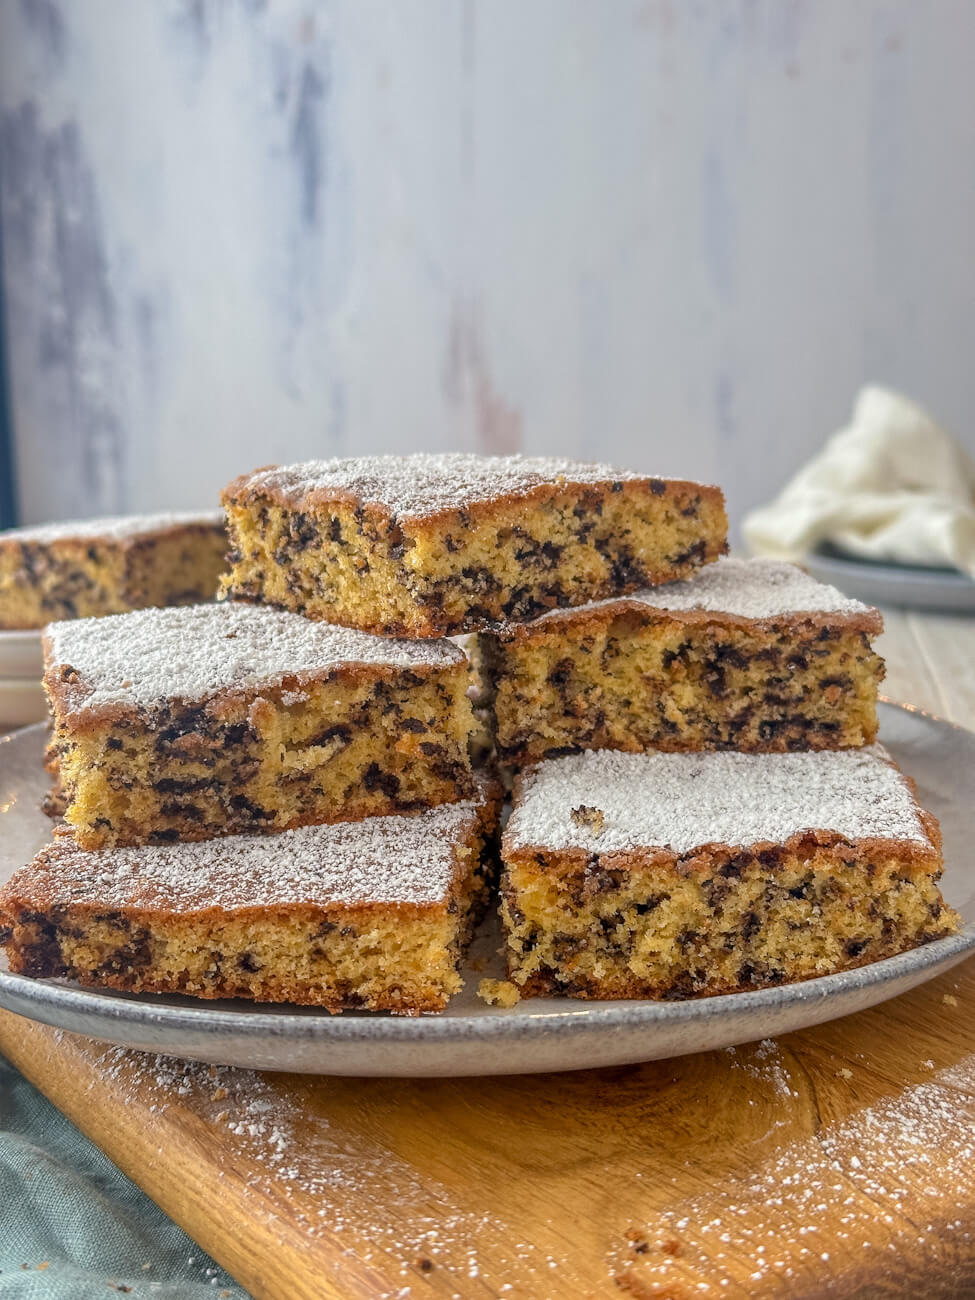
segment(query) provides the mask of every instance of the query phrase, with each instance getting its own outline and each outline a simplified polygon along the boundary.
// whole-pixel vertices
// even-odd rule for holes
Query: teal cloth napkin
[[[136,1300],[249,1300],[248,1295],[4,1059],[0,1056],[0,1300],[107,1300],[125,1293]]]

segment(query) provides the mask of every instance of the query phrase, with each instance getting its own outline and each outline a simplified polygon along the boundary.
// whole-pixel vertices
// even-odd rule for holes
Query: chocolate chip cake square
[[[396,641],[307,620],[292,613],[234,603],[140,611],[108,618],[55,623],[45,631],[45,682],[54,718],[53,757],[66,820],[84,849],[204,838],[250,830],[268,830],[406,811],[469,798],[474,789],[467,742],[473,726],[467,658],[452,642]]]
[[[109,518],[15,529],[0,533],[0,628],[39,628],[53,620],[110,615],[144,607],[178,605],[213,599],[228,547],[223,511]]]
[[[722,493],[718,488],[636,474],[606,466],[556,459],[442,454],[332,460],[263,469],[236,479],[223,493],[231,539],[230,570],[222,586],[235,599],[268,604],[380,634],[426,638],[468,632],[505,619],[517,619],[683,577],[725,550],[727,525]]]
[[[407,1014],[440,1010],[461,984],[457,965],[485,903],[498,804],[497,789],[483,784],[474,800],[441,806],[416,815],[369,818],[360,822],[304,827],[274,835],[238,836],[199,843],[144,846],[85,853],[70,837],[60,837],[0,890],[0,941],[6,944],[10,970],[33,977],[61,977],[120,990],[320,1005],[333,1012],[356,1007]]]
[[[479,636],[478,661],[500,760],[515,766],[582,749],[779,751],[860,746],[875,739],[877,689],[885,670],[870,641],[883,629],[879,612],[816,581],[795,566],[777,561],[724,557],[686,581],[564,611]]]
[[[588,752],[545,761],[516,779],[512,814],[503,837],[502,914],[509,976],[527,994],[564,994],[584,998],[679,998],[741,991],[810,978],[878,960],[956,931],[960,920],[937,889],[942,869],[940,833],[935,819],[918,806],[913,786],[880,746],[851,750],[777,754]]]

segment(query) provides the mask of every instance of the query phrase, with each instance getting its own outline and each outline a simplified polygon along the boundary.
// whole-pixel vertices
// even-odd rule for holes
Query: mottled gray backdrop
[[[4,284],[23,519],[207,503],[235,472],[277,459],[368,450],[455,447],[581,454],[724,482],[735,514],[766,496],[846,414],[861,381],[887,381],[923,401],[975,449],[971,350],[975,331],[975,124],[971,73],[975,4],[965,0],[342,0],[0,0],[0,173]]]

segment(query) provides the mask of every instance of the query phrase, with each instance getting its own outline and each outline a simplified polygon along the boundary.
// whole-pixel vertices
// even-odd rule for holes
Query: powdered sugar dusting
[[[463,1189],[437,1178],[437,1160],[426,1158],[430,1134],[442,1134],[458,1114],[470,1122],[460,1146],[496,1150],[498,1137],[484,1136],[512,1090],[499,1081],[494,1096],[468,1095],[452,1081],[312,1080],[189,1062],[85,1042],[82,1050],[122,1107],[155,1116],[160,1145],[190,1117],[218,1135],[217,1155],[201,1166],[201,1179],[226,1182],[225,1194],[270,1224],[278,1215],[310,1241],[327,1242],[329,1274],[338,1290],[353,1292],[366,1266],[376,1299],[431,1293],[430,1282],[459,1298],[477,1277],[491,1294],[603,1293],[601,1268],[622,1294],[713,1296],[805,1292],[848,1294],[854,1282],[864,1293],[896,1277],[929,1276],[962,1294],[970,1272],[972,1232],[964,1208],[971,1179],[975,1057],[968,1055],[912,1084],[909,1060],[894,1091],[888,1069],[857,1054],[842,1058],[769,1040],[715,1054],[706,1089],[692,1061],[649,1063],[639,1076],[613,1076],[632,1146],[646,1153],[642,1163],[621,1158],[622,1138],[596,1154],[591,1116],[584,1106],[564,1105],[558,1079],[546,1085],[539,1123],[557,1129],[563,1167],[570,1161],[613,1172],[614,1192],[600,1219],[603,1259],[544,1216],[519,1214],[519,1199],[485,1188],[473,1210]],[[416,1143],[389,1142],[389,1127],[374,1117],[407,1113]],[[817,1068],[830,1062],[841,1079],[819,1117]],[[685,1139],[675,1154],[660,1133],[674,1126],[675,1105]],[[742,1107],[733,1144],[725,1139],[732,1098]]]
[[[369,1294],[383,1300],[438,1293],[459,1300],[470,1293],[473,1279],[491,1295],[526,1294],[532,1278],[549,1277],[569,1262],[561,1248],[557,1256],[524,1236],[523,1226],[511,1214],[465,1205],[454,1180],[443,1183],[429,1166],[423,1168],[388,1144],[384,1125],[360,1125],[353,1117],[377,1102],[383,1114],[412,1093],[421,1116],[431,1109],[430,1091],[439,1081],[409,1081],[362,1080],[350,1089],[346,1080],[319,1081],[185,1061],[86,1042],[83,1051],[122,1106],[155,1115],[161,1143],[174,1126],[182,1133],[189,1114],[215,1133],[222,1156],[203,1163],[201,1178],[222,1180],[226,1195],[263,1225],[287,1224],[293,1248],[296,1225],[312,1252],[308,1259],[327,1262],[329,1279],[337,1294],[361,1293],[363,1270],[368,1270]],[[318,1239],[328,1244],[321,1253],[310,1244]]]
[[[757,1047],[730,1048],[723,1054],[731,1069],[750,1076],[748,1102],[756,1121],[782,1131],[781,1137],[753,1137],[749,1168],[694,1196],[677,1199],[627,1234],[627,1244],[618,1248],[610,1267],[622,1291],[637,1294],[684,1294],[686,1278],[701,1279],[692,1290],[702,1295],[802,1293],[815,1278],[817,1293],[881,1293],[892,1278],[930,1273],[954,1294],[953,1281],[963,1290],[970,1271],[971,1223],[952,1201],[952,1189],[968,1187],[975,1146],[972,1135],[972,1097],[975,1092],[975,1057],[969,1055],[921,1083],[909,1083],[866,1107],[855,1101],[860,1087],[876,1087],[871,1068],[857,1053],[856,1069],[836,1068],[835,1078],[847,1080],[854,1096],[832,1100],[848,1112],[834,1121],[823,1120],[815,1136],[796,1137],[816,1099],[810,1096],[808,1058],[768,1039]]]
[[[594,608],[620,607],[635,604],[666,611],[700,611],[758,620],[790,616],[800,613],[854,615],[873,612],[869,606],[845,596],[834,587],[819,582],[793,564],[761,558],[722,557],[715,562],[705,566],[690,579],[642,590],[624,597],[605,600],[570,610],[556,610],[541,616],[535,623],[583,618]]]
[[[779,843],[808,829],[829,832],[854,840],[877,837],[930,845],[908,784],[880,745],[862,749],[780,754],[586,752],[546,761],[522,777],[505,836],[506,850],[535,845],[557,851],[576,847],[599,853],[659,847],[684,854],[712,842],[742,848],[763,842]],[[598,834],[572,818],[571,810],[580,806],[599,809],[604,815]]]
[[[148,907],[178,910],[182,915],[219,906],[226,910],[307,904],[396,904],[431,905],[443,901],[458,870],[454,852],[473,834],[477,813],[474,802],[438,806],[414,816],[373,817],[361,821],[297,828],[273,835],[236,836],[198,842],[84,852],[66,837],[57,839],[6,888],[29,897],[36,894],[48,904],[90,904],[110,908]]]
[[[148,709],[172,699],[203,701],[216,695],[320,677],[347,664],[368,664],[400,669],[440,668],[463,662],[462,652],[450,642],[393,640],[329,624],[313,622],[299,615],[257,606],[230,603],[149,609],[114,616],[63,621],[49,625],[48,665],[72,667],[79,680],[68,688],[71,709],[90,710],[119,705]]]
[[[341,497],[351,496],[364,503],[385,508],[399,518],[418,518],[506,495],[527,493],[540,485],[561,480],[577,484],[610,483],[643,479],[647,476],[603,464],[591,464],[568,459],[518,456],[492,457],[463,453],[421,454],[406,456],[387,455],[314,461],[259,471],[249,476],[242,485],[243,490],[264,489],[281,495],[295,503],[311,493]]]
[[[0,533],[0,544],[7,541],[46,544],[68,539],[121,541],[165,531],[177,527],[191,525],[214,527],[224,525],[225,517],[222,509],[203,512],[173,512],[100,518],[78,521],[69,521],[13,528]]]

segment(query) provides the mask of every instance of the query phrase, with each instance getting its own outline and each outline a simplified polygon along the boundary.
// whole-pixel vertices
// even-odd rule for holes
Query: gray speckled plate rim
[[[517,1018],[504,1015],[396,1017],[316,1014],[298,1009],[277,1014],[152,1004],[119,996],[106,996],[65,985],[0,972],[0,1006],[56,1026],[65,1027],[66,1012],[70,1017],[133,1024],[143,1028],[160,1028],[236,1036],[354,1043],[478,1039],[509,1041],[546,1034],[566,1035],[600,1033],[617,1028],[635,1028],[667,1023],[693,1023],[733,1014],[744,1015],[801,1004],[841,1001],[843,994],[897,982],[901,976],[917,975],[920,983],[929,969],[947,970],[975,949],[975,922],[956,934],[884,960],[837,974],[753,992],[708,997],[671,1003],[634,1001],[621,1006],[582,1002],[556,1011],[532,1011],[523,1007]]]
[[[748,1019],[801,1006],[807,1008],[802,1023],[809,1024],[810,1003],[828,1011],[820,1020],[840,1015],[847,995],[860,995],[855,1011],[883,1000],[882,986],[892,985],[891,997],[955,965],[975,949],[975,919],[955,935],[849,971],[762,990],[674,1002],[637,1001],[606,1004],[566,1000],[566,1007],[533,1009],[530,999],[519,1004],[517,1014],[498,1009],[473,1015],[424,1015],[414,1018],[364,1014],[329,1015],[310,1008],[289,1008],[274,1012],[160,1004],[147,1001],[145,996],[94,992],[54,981],[39,981],[0,970],[0,1007],[48,1024],[91,1034],[93,1020],[102,1022],[107,1040],[111,1040],[113,1024],[192,1035],[285,1041],[319,1041],[324,1048],[331,1044],[439,1044],[481,1041],[507,1042],[610,1034],[614,1031],[697,1024],[727,1017]],[[898,704],[880,697],[886,707],[917,716],[970,740],[974,734],[915,706]],[[0,747],[23,734],[25,729],[0,738]],[[866,991],[882,994],[866,1004],[861,1000]],[[746,1033],[736,1041],[749,1041]]]
[[[965,573],[928,566],[915,566],[849,556],[833,550],[815,547],[804,555],[800,562],[816,580],[836,586],[846,594],[872,604],[926,609],[948,613],[971,614],[975,609],[975,580]]]

